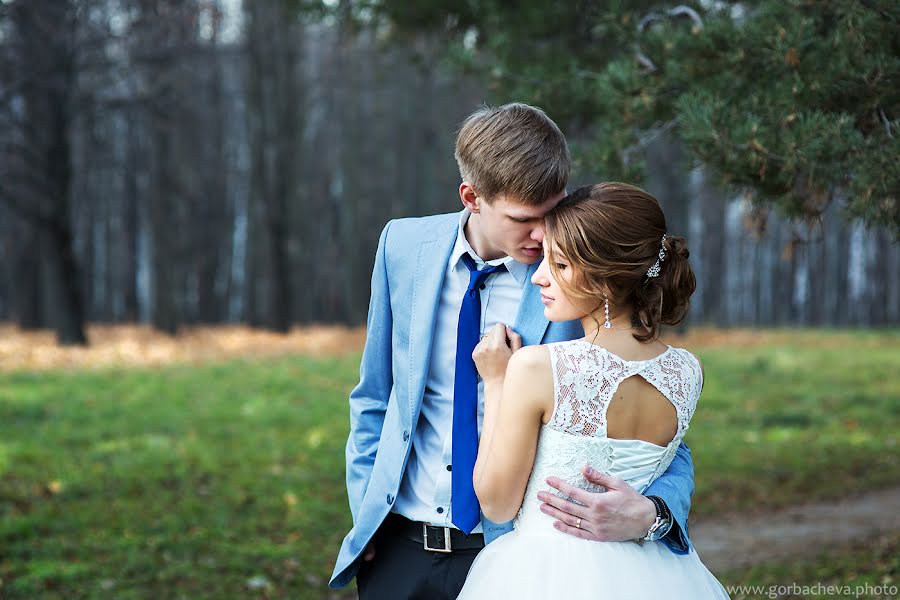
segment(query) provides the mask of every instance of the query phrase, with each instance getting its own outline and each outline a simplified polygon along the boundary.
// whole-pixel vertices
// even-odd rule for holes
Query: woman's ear
[[[601,294],[602,298],[606,299],[609,298],[610,302],[614,302],[614,295],[611,288],[605,283],[600,283],[598,288]],[[600,304],[602,305],[603,303],[601,300]]]

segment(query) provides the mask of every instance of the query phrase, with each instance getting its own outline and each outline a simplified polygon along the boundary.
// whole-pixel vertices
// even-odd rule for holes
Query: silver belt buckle
[[[429,526],[428,524],[423,523],[423,546],[425,550],[434,552],[447,553],[452,553],[451,543],[450,528],[448,527]],[[445,548],[433,548],[429,546],[428,537],[428,527],[432,527],[435,529],[439,529],[443,530]]]

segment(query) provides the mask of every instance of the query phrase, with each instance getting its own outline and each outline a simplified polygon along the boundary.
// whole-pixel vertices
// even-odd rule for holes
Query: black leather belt
[[[450,553],[456,550],[482,549],[485,545],[483,534],[474,533],[467,536],[461,531],[455,528],[436,526],[421,522],[413,521],[395,513],[390,513],[385,523],[392,530],[403,537],[423,544],[423,548],[428,551],[443,553]]]

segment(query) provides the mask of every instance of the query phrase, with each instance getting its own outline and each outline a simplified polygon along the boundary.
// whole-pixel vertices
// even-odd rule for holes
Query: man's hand
[[[363,556],[363,561],[368,562],[374,559],[375,555],[375,547],[373,543],[369,543],[367,546]]]
[[[541,511],[557,519],[553,526],[561,531],[580,538],[598,541],[624,541],[643,538],[655,520],[656,510],[653,502],[640,494],[620,478],[600,473],[586,465],[582,471],[586,481],[608,488],[604,493],[589,492],[572,486],[555,477],[551,477],[546,480],[549,485],[582,505],[568,501],[548,492],[539,492],[538,497],[542,502]]]

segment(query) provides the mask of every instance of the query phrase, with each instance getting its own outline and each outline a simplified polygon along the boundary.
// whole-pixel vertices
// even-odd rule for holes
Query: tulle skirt
[[[491,599],[505,600],[563,598],[567,600],[634,599],[698,600],[729,598],[724,588],[702,563],[695,550],[685,555],[676,555],[660,542],[598,542],[579,539],[554,530],[531,534],[516,530],[499,538],[480,552],[472,566],[458,600]]]

